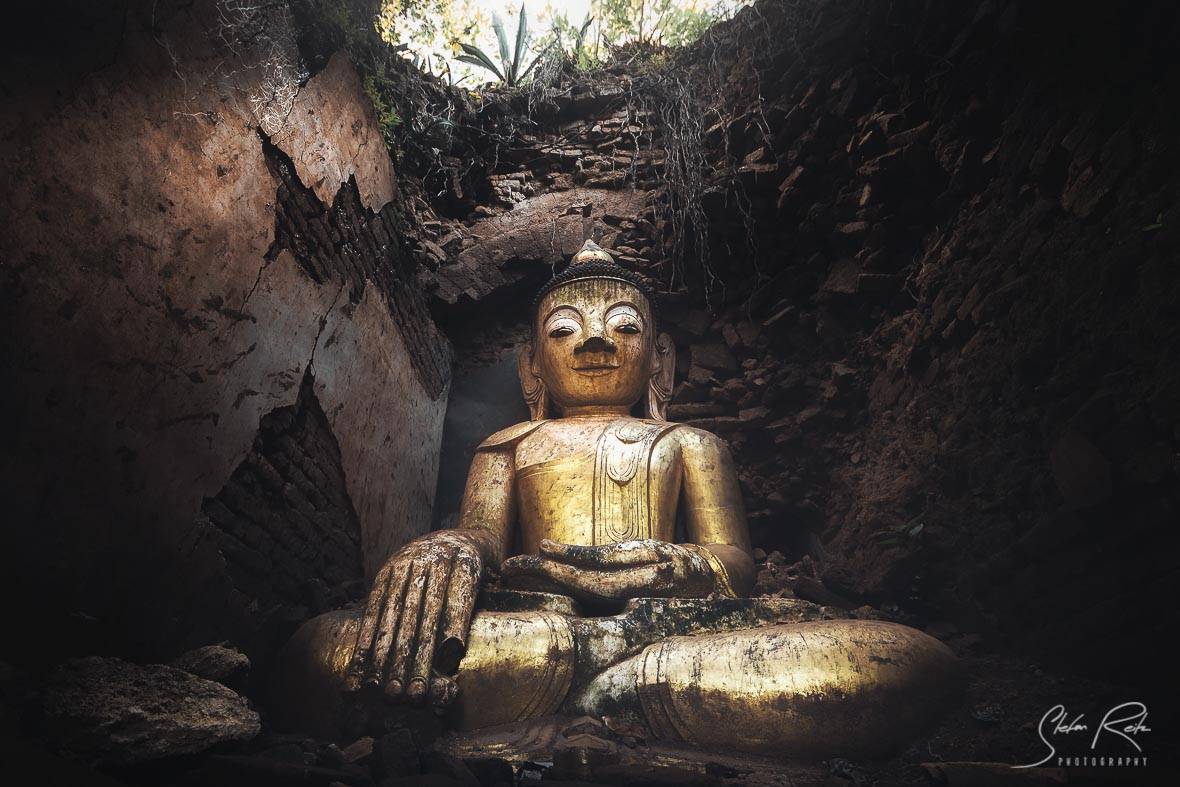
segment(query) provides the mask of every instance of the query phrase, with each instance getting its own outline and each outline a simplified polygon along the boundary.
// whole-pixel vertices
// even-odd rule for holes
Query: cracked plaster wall
[[[359,288],[339,269],[317,284],[287,248],[274,253],[278,180],[268,166],[258,130],[263,117],[272,142],[294,162],[299,178],[326,206],[344,185],[360,196],[353,223],[372,236],[377,223],[388,227],[395,179],[370,107],[350,63],[338,56],[304,86],[289,106],[267,106],[277,71],[258,57],[273,58],[283,42],[275,36],[262,54],[228,44],[223,15],[212,1],[192,4],[129,2],[117,14],[108,9],[64,8],[50,48],[31,35],[25,46],[7,50],[1,76],[8,97],[0,124],[8,215],[0,228],[0,357],[6,370],[3,403],[10,424],[0,462],[6,504],[5,579],[19,604],[18,625],[34,626],[27,658],[46,648],[73,650],[115,647],[147,652],[184,643],[197,617],[248,626],[257,610],[244,609],[206,524],[197,517],[203,500],[214,497],[249,451],[264,415],[295,402],[306,371],[337,442],[349,497],[359,519],[366,571],[371,574],[389,552],[428,527],[448,385],[449,350],[411,291],[395,301],[397,241],[384,233],[362,253],[378,255],[387,280]],[[407,324],[426,353],[402,340]]]

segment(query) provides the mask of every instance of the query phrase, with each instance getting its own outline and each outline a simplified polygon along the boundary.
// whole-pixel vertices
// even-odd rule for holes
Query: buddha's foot
[[[591,716],[629,715],[643,722],[655,738],[718,750],[747,752],[778,757],[817,758],[835,755],[858,757],[882,755],[900,747],[933,722],[958,698],[962,683],[958,660],[944,644],[915,629],[878,620],[827,620],[697,636],[668,638],[602,673],[566,706]]]

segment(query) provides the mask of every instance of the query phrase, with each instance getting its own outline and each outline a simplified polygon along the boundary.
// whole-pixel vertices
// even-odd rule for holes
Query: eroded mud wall
[[[284,6],[207,2],[68,5],[22,28],[27,35],[5,52],[2,134],[7,217],[0,232],[3,284],[4,411],[8,420],[3,457],[5,579],[20,622],[31,633],[28,653],[115,650],[157,654],[224,638],[263,651],[301,618],[354,594],[390,551],[428,527],[449,378],[450,350],[427,313],[403,251],[397,217],[395,174],[359,78],[343,54],[305,71]]]

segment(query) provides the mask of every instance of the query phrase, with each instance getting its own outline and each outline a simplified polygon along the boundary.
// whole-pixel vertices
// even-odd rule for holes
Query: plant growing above
[[[499,66],[481,49],[473,44],[459,44],[465,54],[457,56],[460,61],[479,66],[490,71],[507,86],[518,86],[531,72],[545,52],[544,50],[536,55],[526,68],[522,66],[527,53],[529,34],[525,7],[522,3],[519,15],[518,27],[514,47],[510,50],[509,44],[503,21],[499,14],[492,12],[493,26],[499,46],[500,62]]]

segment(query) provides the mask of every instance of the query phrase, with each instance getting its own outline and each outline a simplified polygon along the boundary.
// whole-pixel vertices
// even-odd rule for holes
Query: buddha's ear
[[[676,360],[674,343],[668,334],[662,333],[656,337],[653,350],[652,372],[648,388],[647,402],[648,418],[659,421],[666,421],[667,406],[672,396]]]
[[[522,347],[518,356],[518,374],[522,391],[530,412],[530,420],[536,421],[545,419],[547,407],[547,391],[543,381],[536,371],[534,360],[534,347],[533,342],[529,341]]]

